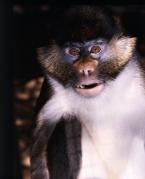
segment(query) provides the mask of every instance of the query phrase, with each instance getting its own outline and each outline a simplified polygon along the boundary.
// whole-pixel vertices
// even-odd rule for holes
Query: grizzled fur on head
[[[72,42],[79,41],[83,41],[93,39],[98,37],[102,37],[107,39],[111,39],[113,35],[118,33],[119,34],[122,30],[120,25],[119,27],[115,20],[111,15],[111,14],[107,9],[107,11],[104,9],[97,6],[77,5],[69,7],[68,7],[61,12],[60,13],[56,11],[54,20],[52,24],[52,30],[51,28],[52,33],[52,37],[58,44],[62,44],[67,41],[74,41]]]

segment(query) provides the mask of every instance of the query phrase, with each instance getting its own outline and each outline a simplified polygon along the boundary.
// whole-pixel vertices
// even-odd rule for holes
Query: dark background
[[[51,10],[53,6],[57,6],[59,9],[59,4],[46,3],[42,1],[36,2],[34,3],[32,0],[28,2],[24,1],[4,2],[0,4],[0,24],[1,22],[0,31],[0,77],[1,82],[0,95],[0,179],[30,179],[29,162],[29,145],[33,121],[33,113],[38,95],[41,87],[42,80],[41,78],[42,74],[36,58],[36,48],[46,45],[49,37],[49,26],[51,22]],[[121,22],[127,31],[129,35],[138,37],[137,48],[141,56],[145,58],[145,5],[119,5],[121,6],[108,5],[108,7],[112,9],[113,13],[121,20]]]

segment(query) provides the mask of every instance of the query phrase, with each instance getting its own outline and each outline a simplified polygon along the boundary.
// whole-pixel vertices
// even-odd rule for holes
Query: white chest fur
[[[92,98],[84,98],[75,93],[72,89],[65,89],[53,79],[50,79],[55,88],[55,96],[47,103],[45,105],[41,111],[40,120],[49,118],[53,121],[57,121],[62,115],[71,114],[77,115],[83,124],[82,147],[82,167],[78,179],[145,179],[145,152],[144,148],[145,128],[145,98],[142,78],[135,63],[131,62],[115,81],[110,83],[99,96]]]

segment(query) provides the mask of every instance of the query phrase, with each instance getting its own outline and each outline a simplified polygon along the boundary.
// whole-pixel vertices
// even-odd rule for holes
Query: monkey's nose
[[[87,68],[83,68],[79,69],[79,73],[85,76],[89,76],[93,74],[94,70],[95,71],[93,67],[85,67]]]

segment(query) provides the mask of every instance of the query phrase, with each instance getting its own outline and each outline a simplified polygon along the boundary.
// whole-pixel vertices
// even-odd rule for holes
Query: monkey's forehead
[[[81,27],[81,25],[75,26],[77,25],[72,26],[72,23],[69,27],[69,24],[67,24],[68,26],[65,25],[58,29],[59,32],[58,32],[53,36],[55,41],[62,44],[63,44],[67,41],[68,42],[81,42],[88,41],[94,39],[100,38],[111,39],[114,34],[114,30],[109,27],[105,27],[101,24],[98,25],[97,23],[92,25],[89,25],[84,23]]]
[[[107,42],[107,40],[103,38],[98,38],[96,39],[94,38],[90,40],[83,41],[79,42],[81,41],[75,42],[70,42],[72,41],[66,42],[63,46],[64,48],[69,46],[69,47],[71,46],[74,47],[72,46],[80,48],[82,47],[86,47],[96,44],[94,45],[98,44],[99,45],[103,43],[103,44]]]
[[[53,37],[58,43],[62,43],[68,41],[85,41],[93,39],[100,37],[103,37],[107,39],[111,38],[119,29],[118,29],[117,25],[112,17],[107,14],[98,7],[96,6],[73,6],[73,7],[69,9],[64,13],[61,13],[64,15],[59,15],[58,19],[56,18],[55,17],[56,20],[53,25],[52,30]]]

